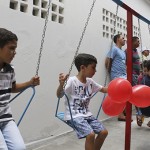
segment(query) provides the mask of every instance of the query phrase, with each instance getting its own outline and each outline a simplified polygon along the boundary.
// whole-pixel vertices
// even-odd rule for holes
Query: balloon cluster
[[[102,107],[102,108],[105,113],[106,114],[110,116],[114,116],[118,115],[123,112],[124,108],[125,110],[126,102],[128,101],[134,105],[138,107],[145,107],[150,106],[150,87],[149,87],[145,85],[137,85],[132,87],[130,82],[128,80],[121,78],[116,78],[109,83],[108,88],[108,96],[106,96],[103,102]]]

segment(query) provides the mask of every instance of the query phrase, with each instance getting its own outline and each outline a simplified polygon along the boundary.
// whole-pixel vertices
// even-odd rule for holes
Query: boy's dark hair
[[[89,64],[93,64],[93,63],[97,64],[97,60],[94,56],[89,54],[81,53],[82,54],[78,54],[75,59],[75,65],[78,71],[80,71],[80,66],[83,65],[87,67]]]
[[[148,72],[150,69],[150,60],[147,60],[146,67]]]
[[[117,43],[117,39],[121,37],[119,36],[122,34],[118,34],[114,36],[113,40],[115,44]]]
[[[18,41],[18,39],[16,35],[10,31],[6,29],[2,28],[0,28],[0,48],[2,48],[8,43],[11,41],[15,40]]]
[[[134,42],[138,39],[140,39],[136,36],[133,36],[132,38],[132,42]]]

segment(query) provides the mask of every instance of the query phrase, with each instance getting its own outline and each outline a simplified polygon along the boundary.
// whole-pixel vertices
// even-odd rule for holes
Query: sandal
[[[118,117],[118,121],[122,121],[126,122],[126,117]],[[131,119],[131,123],[133,120],[134,119]]]
[[[137,125],[141,127],[143,122],[144,122],[144,116],[140,115],[136,115]]]
[[[125,117],[123,118],[118,118],[118,121],[124,121],[125,123],[126,119]]]
[[[147,124],[148,127],[150,127],[150,120]]]

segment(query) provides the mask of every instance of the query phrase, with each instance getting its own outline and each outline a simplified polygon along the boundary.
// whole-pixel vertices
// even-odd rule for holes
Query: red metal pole
[[[127,10],[127,78],[130,83],[132,83],[132,15],[131,11]],[[131,136],[131,123],[132,109],[132,105],[128,102],[127,101],[126,108],[126,121],[125,136],[125,150],[130,150]]]

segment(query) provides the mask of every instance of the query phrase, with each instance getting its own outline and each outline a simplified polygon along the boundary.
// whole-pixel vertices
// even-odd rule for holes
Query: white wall
[[[56,103],[57,105],[56,91],[58,84],[58,74],[61,72],[68,73],[69,69],[75,53],[86,20],[93,0],[65,0],[65,17],[64,24],[58,24],[49,20],[41,59],[39,74],[41,78],[41,85],[38,87],[36,87],[36,95],[19,128],[26,142],[27,143],[48,137],[58,135],[71,130],[70,128],[56,118],[55,117]],[[9,0],[0,0],[0,15],[1,21],[0,26],[8,29],[14,32],[18,35],[19,39],[18,43],[17,54],[13,62],[14,66],[15,65],[17,82],[20,82],[28,80],[35,75],[41,39],[41,35],[43,30],[44,20],[40,18],[13,10],[8,8]],[[97,72],[94,78],[97,82],[103,85],[104,84],[105,76],[104,62],[106,54],[110,48],[111,40],[102,37],[102,8],[109,10],[115,14],[116,4],[109,0],[105,0],[99,1],[97,0],[86,32],[81,46],[79,52],[89,53],[94,55],[98,58]],[[29,100],[30,92],[29,92],[20,96],[18,102],[17,100],[12,103],[12,108],[14,115],[17,121],[26,101]],[[102,100],[103,94],[98,94],[91,103],[91,109],[94,114],[96,114],[98,110],[100,103]],[[125,19],[126,17],[126,13],[121,7],[119,10],[119,16]],[[104,119],[109,118],[101,111],[100,120]],[[77,72],[74,66],[71,75],[75,75]],[[149,10],[141,9],[145,14],[149,14]],[[147,33],[145,38],[144,36],[144,41],[148,44]],[[145,3],[140,3],[140,8],[141,6],[145,7]],[[63,108],[63,101],[60,107]],[[139,1],[136,5],[139,6]]]
[[[148,0],[144,0],[140,1],[134,0],[130,1],[132,0],[122,0],[123,2],[136,11],[147,19],[150,20],[149,12],[150,8],[149,9],[150,3],[150,1]],[[150,37],[150,32],[148,26],[148,24],[140,20],[141,34],[141,38],[142,40],[140,42],[141,44],[139,48],[139,54],[141,54],[141,47],[147,46],[146,47],[150,48],[150,41],[149,43]],[[140,26],[138,24],[138,19],[136,17],[132,17],[134,18],[134,22],[138,25],[136,26]],[[147,57],[150,59],[150,56]]]

